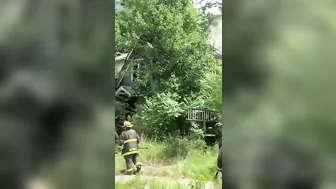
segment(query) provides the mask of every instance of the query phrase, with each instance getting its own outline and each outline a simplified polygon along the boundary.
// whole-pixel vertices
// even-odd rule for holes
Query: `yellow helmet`
[[[124,124],[125,127],[132,127],[133,126],[130,121],[125,121]]]

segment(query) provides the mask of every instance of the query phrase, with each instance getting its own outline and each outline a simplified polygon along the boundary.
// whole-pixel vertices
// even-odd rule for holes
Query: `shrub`
[[[166,93],[161,93],[154,96],[150,98],[146,99],[146,103],[140,106],[139,110],[133,120],[133,124],[137,125],[137,131],[145,133],[150,137],[159,136],[157,139],[164,139],[161,137],[166,136],[175,135],[178,127],[176,123],[178,117],[184,113],[185,109],[185,103],[179,103],[178,100],[179,96],[175,93]]]

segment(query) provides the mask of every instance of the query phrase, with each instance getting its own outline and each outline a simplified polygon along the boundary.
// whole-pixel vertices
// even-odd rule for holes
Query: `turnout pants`
[[[126,164],[127,169],[126,170],[126,174],[128,174],[138,172],[140,171],[142,165],[139,160],[139,154],[137,153],[133,154],[132,154],[124,156],[124,157]]]
[[[215,145],[216,140],[214,136],[205,136],[205,141],[208,147],[209,146],[211,147]]]

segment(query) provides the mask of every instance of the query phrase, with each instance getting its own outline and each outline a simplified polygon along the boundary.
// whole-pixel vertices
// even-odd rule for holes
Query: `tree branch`
[[[201,4],[201,3],[205,1],[206,0],[200,0],[200,1],[195,3],[195,5]]]
[[[222,3],[220,2],[216,2],[212,3],[208,3],[201,7],[204,8],[210,8],[216,6],[214,7],[218,6],[222,6]]]

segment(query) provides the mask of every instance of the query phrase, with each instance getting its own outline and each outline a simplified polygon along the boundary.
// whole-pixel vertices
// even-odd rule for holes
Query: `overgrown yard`
[[[217,146],[212,150],[206,148],[203,140],[191,140],[179,138],[170,138],[162,142],[151,140],[143,137],[140,146],[148,147],[150,149],[140,149],[140,159],[144,166],[139,175],[142,176],[151,176],[152,178],[164,178],[164,180],[160,179],[155,179],[157,182],[151,182],[150,179],[141,179],[141,181],[136,177],[130,181],[125,183],[121,183],[116,180],[116,188],[133,188],[130,186],[137,186],[137,188],[143,188],[146,184],[152,188],[205,188],[200,185],[205,185],[205,183],[213,181],[216,170],[216,160],[218,153]],[[125,163],[123,157],[117,153],[115,162],[116,170],[116,175],[120,174],[121,170],[125,169]],[[188,184],[180,184],[187,180],[191,181]],[[173,183],[178,179],[184,179],[184,181]],[[168,181],[170,185],[166,185]]]
[[[126,183],[116,183],[115,186],[116,189],[123,188],[127,189],[131,189],[135,188],[138,189],[142,188],[147,189],[147,188],[152,189],[182,189],[186,188],[182,185],[180,184],[168,184],[160,182],[142,180],[138,179],[135,179],[131,181]]]

